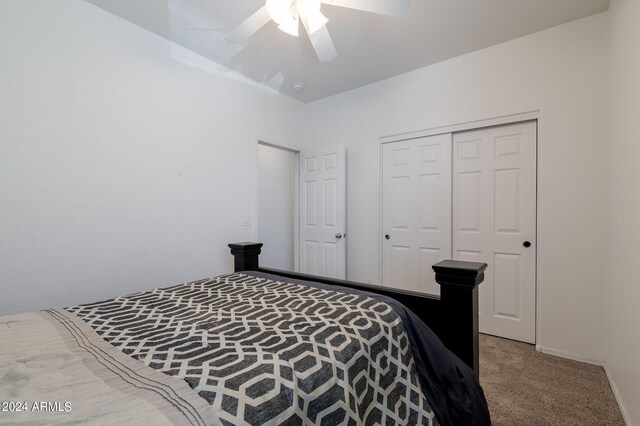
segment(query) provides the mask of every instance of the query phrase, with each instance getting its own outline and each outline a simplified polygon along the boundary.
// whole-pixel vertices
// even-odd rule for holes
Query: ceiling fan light
[[[296,5],[297,11],[302,18],[306,19],[310,19],[320,11],[321,5],[320,0],[297,0]]]
[[[290,14],[292,4],[291,0],[267,0],[266,5],[267,11],[272,20],[279,24],[285,21]]]
[[[291,35],[298,37],[299,21],[297,15],[290,15],[277,27],[282,31]]]
[[[327,24],[328,20],[322,13],[318,11],[310,17],[306,19],[307,26],[307,30],[310,35],[314,33],[321,28]]]

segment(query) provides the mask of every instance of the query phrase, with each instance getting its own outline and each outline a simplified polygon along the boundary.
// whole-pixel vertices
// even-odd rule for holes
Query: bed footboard
[[[479,369],[478,293],[476,288],[484,279],[484,274],[487,264],[482,263],[446,260],[432,266],[441,289],[441,297],[399,289],[287,271],[259,267],[259,257],[263,243],[245,242],[228,244],[234,259],[234,272],[259,271],[287,278],[317,282],[362,290],[390,297],[401,303],[411,310],[434,331],[447,347],[463,361],[472,368],[478,377]]]

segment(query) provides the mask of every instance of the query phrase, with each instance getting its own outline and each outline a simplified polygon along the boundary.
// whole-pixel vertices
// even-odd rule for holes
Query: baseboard
[[[602,366],[604,361],[598,359],[580,356],[572,354],[562,351],[544,347],[536,344],[535,349],[539,352],[564,358],[595,365]]]
[[[611,373],[607,365],[606,361],[603,361],[602,365],[616,400],[621,412],[624,421],[626,426],[632,426],[629,416],[623,403],[616,386]]]

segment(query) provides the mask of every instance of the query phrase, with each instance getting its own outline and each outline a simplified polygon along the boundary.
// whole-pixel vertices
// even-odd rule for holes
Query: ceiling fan
[[[266,0],[266,4],[240,24],[226,36],[227,41],[234,43],[243,42],[271,21],[275,22],[280,30],[297,37],[299,33],[300,22],[307,33],[318,58],[322,63],[334,59],[337,55],[335,47],[326,26],[328,20],[321,12],[322,4],[348,8],[385,15],[398,16],[404,13],[409,7],[409,0]]]

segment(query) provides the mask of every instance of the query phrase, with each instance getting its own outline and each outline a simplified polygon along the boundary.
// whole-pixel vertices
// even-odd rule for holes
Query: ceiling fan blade
[[[329,62],[338,55],[330,35],[326,26],[323,26],[311,34],[309,32],[309,25],[307,19],[302,19],[302,21],[319,61],[322,62]]]
[[[329,5],[337,6],[354,9],[380,14],[395,16],[399,16],[405,13],[409,8],[409,0],[321,0],[322,3]]]
[[[259,30],[271,20],[266,7],[265,5],[257,11],[239,25],[226,36],[226,40],[233,43],[238,43],[243,42]]]

